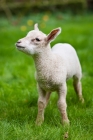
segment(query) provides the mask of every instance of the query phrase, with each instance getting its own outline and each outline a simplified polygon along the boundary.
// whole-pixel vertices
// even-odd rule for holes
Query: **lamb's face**
[[[37,54],[44,51],[42,50],[45,49],[51,41],[53,41],[56,37],[61,32],[61,28],[57,28],[53,30],[47,35],[46,35],[38,29],[38,25],[36,23],[34,26],[34,30],[30,31],[27,35],[27,36],[19,40],[18,41],[16,44],[18,50],[19,50],[28,54],[32,55]]]
[[[40,31],[38,30],[33,30],[29,32],[26,37],[22,38],[23,39],[18,40],[17,44],[16,42],[17,49],[28,54],[29,54],[33,55],[38,53],[43,49],[41,48],[45,46],[46,35]]]

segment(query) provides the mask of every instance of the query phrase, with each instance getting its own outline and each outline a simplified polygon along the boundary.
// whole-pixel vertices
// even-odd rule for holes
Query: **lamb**
[[[69,121],[66,110],[67,106],[66,101],[67,87],[66,82],[69,78],[73,78],[73,85],[76,92],[81,102],[84,102],[84,99],[82,95],[82,88],[81,84],[82,72],[80,63],[77,55],[75,50],[70,44],[64,43],[59,43],[55,45],[51,48],[50,43],[60,34],[61,30],[61,28],[57,28],[53,30],[47,35],[40,31],[37,24],[34,25],[34,30],[30,31],[25,37],[19,40],[18,41],[16,44],[17,49],[23,52],[32,56],[35,63],[36,72],[35,76],[36,76],[38,92],[39,93],[38,104],[38,112],[36,122],[37,125],[41,125],[44,120],[44,111],[47,105],[50,95],[52,91],[56,91],[58,94],[58,107],[61,114],[63,124],[69,124]]]

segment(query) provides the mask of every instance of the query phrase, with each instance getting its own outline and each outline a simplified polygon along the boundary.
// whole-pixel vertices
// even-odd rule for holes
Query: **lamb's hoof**
[[[69,131],[65,132],[64,137],[64,139],[68,139],[69,137],[68,132]]]
[[[84,103],[84,98],[82,98],[84,97],[80,98],[80,101],[83,105]]]
[[[35,123],[37,126],[41,126],[41,124],[42,124],[44,120],[41,118],[37,118]]]
[[[67,119],[68,120],[63,120],[62,122],[63,126],[69,126],[70,125],[70,121]]]

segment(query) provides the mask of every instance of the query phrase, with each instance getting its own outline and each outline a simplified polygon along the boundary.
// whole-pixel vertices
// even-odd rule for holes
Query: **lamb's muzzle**
[[[82,88],[81,84],[82,72],[80,63],[77,55],[75,50],[70,44],[64,43],[60,43],[56,44],[51,50],[50,44],[59,34],[61,32],[61,28],[57,28],[53,30],[47,35],[42,32],[38,29],[38,24],[35,24],[34,29],[27,34],[27,36],[19,40],[16,44],[18,50],[22,51],[32,56],[34,60],[36,69],[36,77],[39,96],[38,101],[38,113],[36,121],[36,124],[41,124],[44,120],[44,109],[46,108],[50,95],[52,91],[56,91],[57,92],[59,97],[58,102],[58,107],[60,111],[62,118],[62,122],[65,123],[69,123],[69,121],[66,110],[67,107],[66,100],[67,89],[66,80],[70,78],[73,78],[73,84],[75,91],[82,102],[84,102],[84,100],[82,94]]]
[[[19,48],[26,48],[23,46],[21,46],[21,40],[18,40],[16,44],[16,47]]]

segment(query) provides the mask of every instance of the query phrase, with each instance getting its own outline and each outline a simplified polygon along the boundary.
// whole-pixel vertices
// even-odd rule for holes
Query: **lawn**
[[[51,13],[47,12],[47,13],[32,15],[22,18],[19,23],[17,17],[13,18],[13,24],[9,23],[4,17],[0,17],[0,140],[64,140],[64,134],[68,131],[68,140],[93,140],[93,80],[93,15],[79,15],[75,16],[66,14],[58,13],[53,16]],[[60,114],[57,107],[57,100],[58,98],[56,93],[53,93],[50,100],[45,112],[45,119],[44,123],[40,126],[35,126],[35,121],[37,113],[37,103],[38,95],[36,87],[36,82],[34,76],[35,69],[33,61],[31,57],[24,54],[16,49],[15,44],[17,40],[25,36],[29,30],[33,30],[33,24],[37,22],[39,23],[39,28],[47,34],[54,28],[58,27],[62,27],[62,32],[51,45],[52,47],[55,43],[62,42],[67,42],[73,45],[77,52],[82,66],[83,76],[82,81],[83,95],[85,99],[85,103],[82,105],[78,100],[73,88],[72,84],[72,80],[67,82],[68,85],[67,104],[68,105],[67,110],[70,121],[70,126],[66,127],[62,126],[60,121],[61,119]]]

